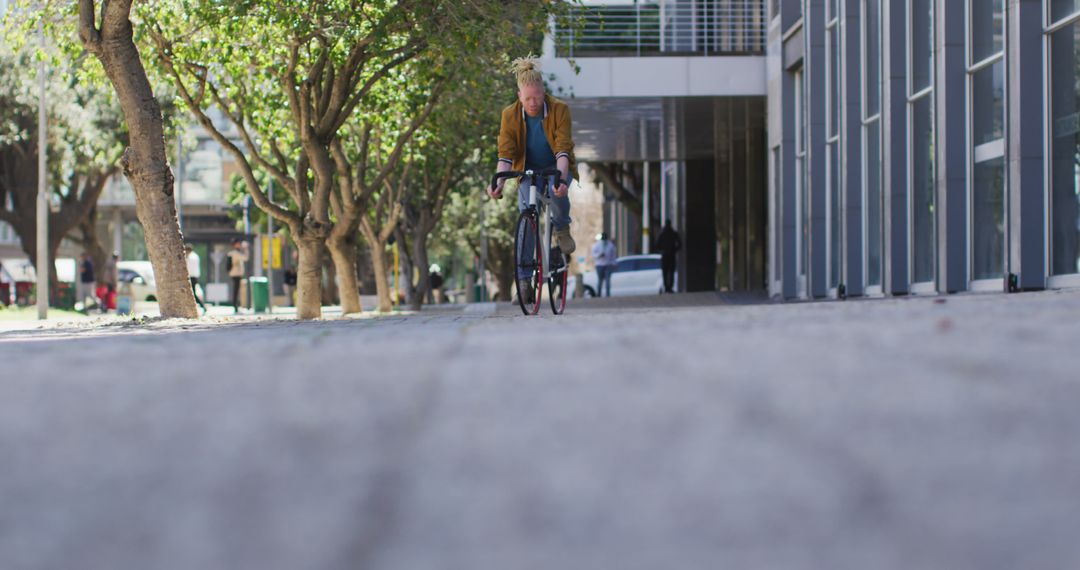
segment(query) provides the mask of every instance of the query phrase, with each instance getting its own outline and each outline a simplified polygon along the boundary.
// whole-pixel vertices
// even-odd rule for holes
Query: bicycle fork
[[[537,249],[540,249],[542,258],[538,260],[542,271],[541,275],[545,278],[550,278],[550,248],[552,227],[551,217],[547,214],[546,208],[540,209],[540,199],[535,180],[531,179],[529,191],[529,206],[535,210],[537,216],[543,218],[538,220],[542,224],[541,236],[542,242]]]

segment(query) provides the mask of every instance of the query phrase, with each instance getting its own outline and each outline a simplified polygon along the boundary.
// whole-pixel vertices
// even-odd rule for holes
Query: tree
[[[49,289],[55,296],[57,282],[55,259],[62,240],[77,228],[91,222],[97,201],[108,179],[117,172],[125,132],[121,123],[119,111],[109,93],[94,86],[79,84],[75,79],[72,66],[67,66],[47,78],[49,128],[47,141],[49,161],[47,185],[58,208],[48,214],[48,241]],[[38,185],[37,94],[27,98],[33,78],[26,70],[34,69],[29,54],[15,55],[0,47],[0,220],[12,226],[19,237],[23,249],[33,263],[37,264],[37,201]],[[94,256],[97,264],[105,257]]]
[[[513,45],[516,21],[544,22],[542,14],[553,5],[543,2],[503,2],[499,0],[370,0],[359,5],[349,0],[330,0],[302,4],[260,0],[238,3],[154,4],[153,40],[156,60],[173,79],[184,102],[210,134],[236,157],[255,204],[288,226],[300,253],[298,317],[320,317],[318,293],[321,252],[329,247],[339,274],[343,310],[347,313],[361,310],[355,279],[355,234],[372,209],[384,203],[384,214],[390,215],[397,206],[386,180],[403,156],[405,145],[426,118],[450,76],[469,69],[475,55],[497,42]],[[257,180],[256,170],[266,171],[292,195],[294,209],[269,202]],[[220,108],[237,131],[239,145],[228,138],[211,120],[209,109]],[[369,232],[376,242],[394,221]],[[375,134],[382,135],[379,148],[369,147]],[[400,121],[396,126],[387,125],[387,115]],[[424,65],[409,65],[422,58]]]
[[[414,0],[409,2],[371,1],[359,7],[344,0],[297,4],[266,0],[233,4],[209,2],[184,7],[174,4],[169,11],[157,10],[158,21],[152,31],[156,59],[175,82],[182,100],[212,137],[236,157],[249,192],[257,206],[287,226],[299,252],[298,285],[298,318],[317,318],[321,315],[320,300],[321,259],[329,242],[340,253],[354,236],[357,200],[342,192],[346,170],[338,168],[338,133],[368,97],[393,71],[426,50],[439,25],[447,25],[443,2]],[[264,171],[289,192],[293,208],[270,202],[255,171]],[[347,314],[361,310],[352,270],[340,270],[343,309]],[[212,107],[220,109],[237,132],[240,143],[233,142],[209,117]],[[355,261],[335,254],[335,261],[355,268]]]
[[[415,281],[410,270],[404,272],[409,278],[406,282],[406,297],[413,310],[419,310],[430,290],[428,241],[441,221],[450,195],[455,190],[467,197],[471,194],[478,198],[482,196],[486,181],[492,170],[490,158],[495,147],[501,109],[505,101],[500,97],[470,98],[464,95],[470,92],[513,94],[513,81],[504,75],[473,75],[457,86],[457,92],[450,95],[413,143],[420,158],[402,209],[401,227],[398,239],[406,255],[405,266],[417,269]]]
[[[197,318],[197,308],[189,280],[173,195],[174,179],[166,152],[164,119],[134,41],[134,28],[130,18],[133,0],[106,0],[101,5],[100,23],[95,0],[79,0],[79,37],[83,45],[100,63],[115,91],[128,127],[129,145],[121,158],[122,170],[134,189],[137,215],[144,229],[147,249],[154,271],[161,314],[165,317]]]
[[[504,199],[497,201],[489,200],[483,192],[454,193],[449,196],[444,213],[444,219],[433,235],[433,250],[446,254],[452,251],[470,251],[475,258],[481,257],[482,233],[486,232],[488,247],[486,270],[495,278],[498,290],[497,299],[510,302],[514,271],[514,228],[519,214],[516,196],[516,181],[508,181],[504,191]],[[467,180],[462,187],[482,188],[491,181],[489,176]]]

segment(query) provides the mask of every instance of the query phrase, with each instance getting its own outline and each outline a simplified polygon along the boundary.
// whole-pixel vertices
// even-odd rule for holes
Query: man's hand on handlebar
[[[502,193],[503,187],[505,183],[505,179],[501,179],[493,186],[488,188],[488,193],[491,198],[495,200],[498,200],[502,198]]]
[[[568,186],[563,180],[559,180],[553,191],[555,196],[561,198],[566,197],[568,192]]]

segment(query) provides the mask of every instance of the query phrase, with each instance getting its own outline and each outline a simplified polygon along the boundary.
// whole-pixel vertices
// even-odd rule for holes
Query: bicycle
[[[538,315],[542,301],[542,288],[547,275],[549,299],[553,313],[558,316],[565,311],[568,270],[568,261],[557,245],[551,245],[554,227],[551,212],[551,189],[561,182],[559,169],[549,168],[540,172],[526,171],[506,171],[498,173],[493,177],[491,188],[495,188],[500,179],[519,178],[529,184],[528,205],[519,215],[515,231],[514,266],[516,282],[522,280],[519,275],[528,274],[527,280],[532,284],[535,292],[533,301],[529,304],[519,290],[518,303],[525,315]],[[543,238],[541,242],[540,219],[544,221]],[[543,185],[545,179],[551,179],[551,184]]]

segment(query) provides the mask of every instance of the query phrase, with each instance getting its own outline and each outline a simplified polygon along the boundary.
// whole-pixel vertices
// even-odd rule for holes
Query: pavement
[[[0,569],[716,569],[1080,569],[1080,290],[1018,294],[965,295],[783,304],[709,294],[573,301],[564,316],[524,317],[510,304],[441,307],[413,314],[297,322],[278,318],[124,322],[0,331]]]

